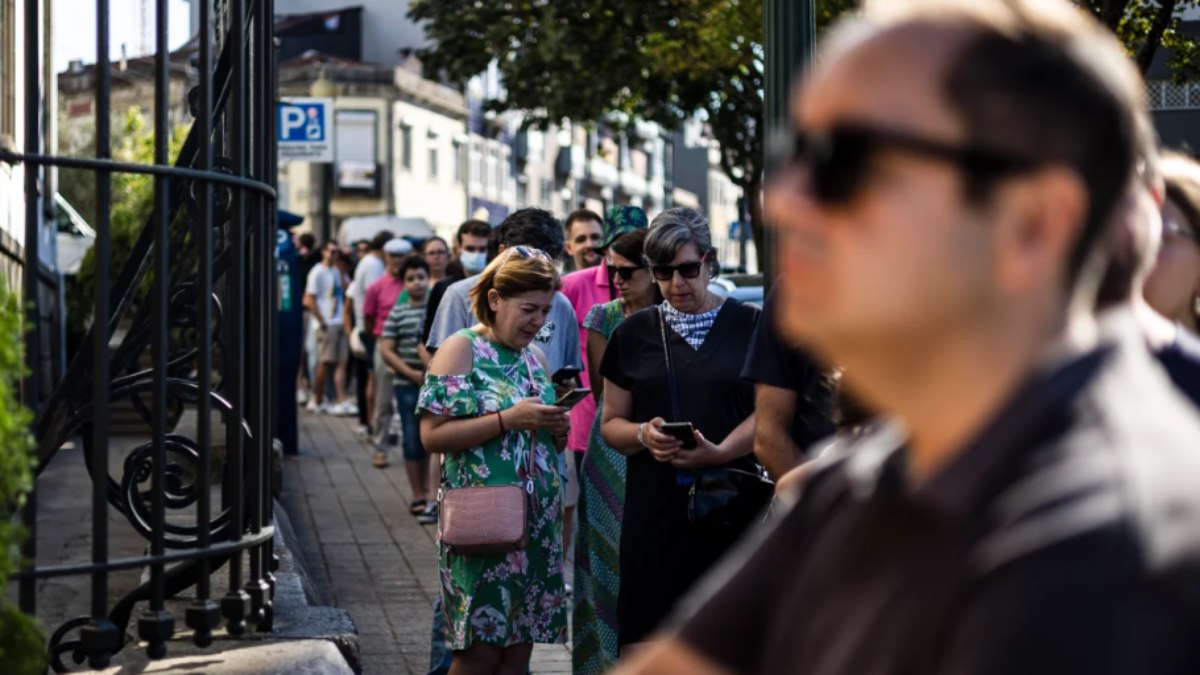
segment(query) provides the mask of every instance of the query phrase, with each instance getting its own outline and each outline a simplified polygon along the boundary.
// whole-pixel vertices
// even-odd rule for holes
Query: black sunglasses
[[[1028,171],[1036,167],[1041,162],[970,145],[957,145],[900,131],[880,129],[854,124],[841,124],[823,132],[790,131],[774,142],[773,162],[776,167],[799,164],[809,168],[811,193],[816,200],[825,205],[846,204],[861,190],[867,177],[871,161],[877,153],[886,150],[897,150],[951,163],[967,174],[973,191],[1003,176]]]
[[[655,279],[659,281],[667,281],[672,280],[676,271],[685,279],[694,279],[698,277],[709,256],[708,251],[698,261],[684,263],[677,265],[664,265],[650,264],[650,270]]]
[[[630,281],[636,272],[644,268],[641,266],[616,266],[608,265],[608,273],[610,278],[614,278],[618,275],[626,282]]]
[[[523,245],[519,245],[512,248],[513,254],[524,259],[540,258],[552,262],[550,256],[543,251],[535,248]]]

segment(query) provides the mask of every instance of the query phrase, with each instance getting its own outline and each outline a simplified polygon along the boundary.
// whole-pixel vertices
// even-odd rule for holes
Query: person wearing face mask
[[[433,282],[429,292],[421,344],[427,344],[436,314],[447,288],[468,276],[473,276],[481,273],[488,261],[488,243],[493,230],[488,223],[478,220],[469,220],[462,223],[456,233],[452,253],[453,258],[446,267],[442,278]]]

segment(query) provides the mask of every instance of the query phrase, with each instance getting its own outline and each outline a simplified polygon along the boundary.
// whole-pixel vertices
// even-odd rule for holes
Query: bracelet
[[[644,432],[645,428],[648,423],[644,422],[638,426],[637,433],[637,440],[640,446],[644,447],[648,447],[645,442],[644,437]]]
[[[498,422],[501,436],[507,433],[507,431],[503,422],[501,411],[498,411],[494,413],[496,415]]]

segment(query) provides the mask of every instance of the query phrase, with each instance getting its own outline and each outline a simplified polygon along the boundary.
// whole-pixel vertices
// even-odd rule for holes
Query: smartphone
[[[664,423],[661,427],[661,431],[672,436],[681,441],[683,449],[690,450],[696,448],[697,444],[692,423],[688,422],[680,422],[676,423]]]
[[[555,406],[560,407],[570,408],[591,395],[591,388],[577,388],[566,393],[554,403]]]
[[[581,369],[571,366],[566,366],[555,372],[551,378],[553,383],[561,384],[568,380],[575,378],[580,374]]]

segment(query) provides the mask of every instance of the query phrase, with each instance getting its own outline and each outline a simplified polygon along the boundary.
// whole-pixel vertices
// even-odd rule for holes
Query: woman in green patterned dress
[[[531,344],[545,323],[558,285],[558,275],[549,258],[539,251],[519,246],[505,251],[483,271],[472,293],[473,308],[481,323],[447,339],[437,351],[419,396],[421,435],[426,450],[443,454],[442,488],[520,484],[531,478],[534,486],[528,518],[528,543],[523,549],[507,553],[465,555],[440,547],[439,568],[449,647],[454,653],[451,674],[524,674],[534,643],[559,643],[565,641],[567,604],[563,576],[561,489],[555,453],[563,451],[569,427],[568,410],[553,406],[555,395],[541,350]]]
[[[626,457],[604,443],[600,433],[600,418],[597,414],[591,433],[588,449],[580,469],[579,529],[577,533],[574,574],[575,585],[573,619],[573,671],[575,675],[590,675],[608,672],[615,666],[618,655],[617,638],[617,602],[619,586],[619,549],[624,502]],[[643,247],[648,230],[642,229],[622,235],[609,246],[607,266],[621,297],[616,300],[594,306],[586,317],[588,362],[594,382],[603,382],[597,371],[609,337],[626,316],[662,301],[661,292],[644,264]],[[601,387],[594,387],[598,408],[602,407]]]

